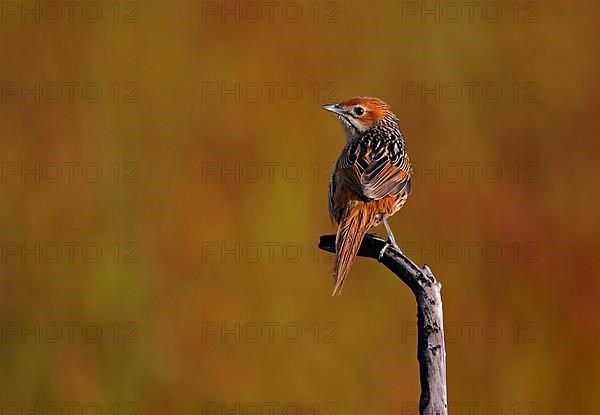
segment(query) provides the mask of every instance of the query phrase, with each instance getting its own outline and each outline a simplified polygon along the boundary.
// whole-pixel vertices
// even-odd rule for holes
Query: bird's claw
[[[381,262],[384,255],[387,249],[390,244],[386,242],[386,243],[380,252],[378,256],[378,261]]]
[[[388,241],[389,246],[390,245],[400,253],[403,254],[403,253],[397,243],[394,242],[396,241]]]
[[[378,256],[378,259],[380,263],[388,247],[392,247],[396,250],[401,254],[404,255],[399,246],[393,241],[388,240],[380,252]]]

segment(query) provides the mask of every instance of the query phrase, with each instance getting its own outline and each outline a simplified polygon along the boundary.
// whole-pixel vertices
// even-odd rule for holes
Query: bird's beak
[[[326,104],[321,106],[322,109],[335,113],[339,115],[344,115],[345,112],[343,108],[341,108],[339,104]]]

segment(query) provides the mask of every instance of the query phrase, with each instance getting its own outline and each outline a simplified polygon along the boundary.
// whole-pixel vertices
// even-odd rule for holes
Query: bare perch
[[[409,287],[415,296],[417,305],[418,345],[417,355],[420,371],[421,394],[419,407],[421,415],[447,415],[446,360],[443,325],[443,309],[441,297],[441,285],[436,279],[427,265],[420,268],[412,261],[392,246],[388,245],[380,260],[380,253],[387,244],[385,240],[371,234],[367,234],[362,243],[358,255],[379,260]],[[323,235],[320,239],[319,248],[328,252],[335,253],[335,235]]]

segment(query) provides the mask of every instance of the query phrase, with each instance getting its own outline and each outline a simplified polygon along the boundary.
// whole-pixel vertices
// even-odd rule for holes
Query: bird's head
[[[339,118],[344,128],[349,139],[358,135],[368,130],[380,122],[385,121],[393,122],[397,124],[397,119],[387,104],[378,98],[372,97],[357,97],[335,104],[327,104],[322,106],[323,109],[335,113]]]

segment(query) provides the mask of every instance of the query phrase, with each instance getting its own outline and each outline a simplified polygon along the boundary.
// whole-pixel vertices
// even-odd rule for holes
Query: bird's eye
[[[361,107],[355,107],[354,112],[357,116],[362,116],[364,113],[364,109]]]

